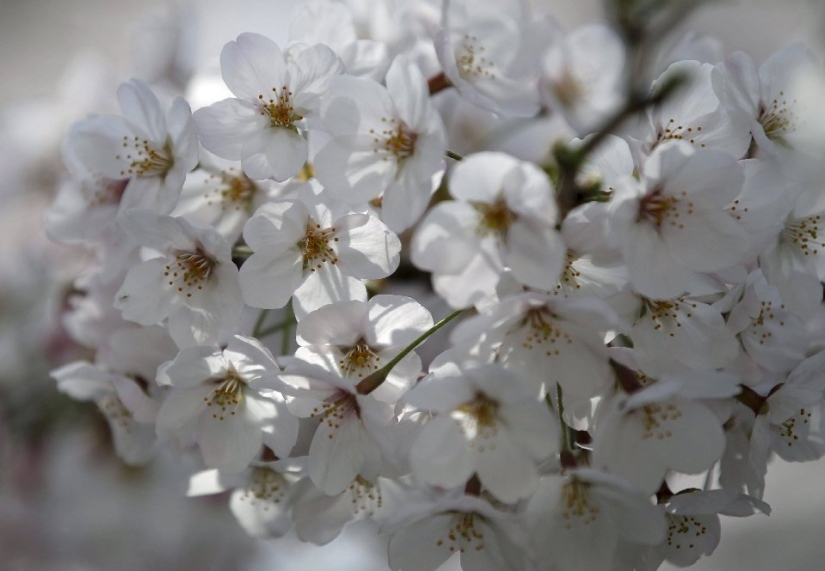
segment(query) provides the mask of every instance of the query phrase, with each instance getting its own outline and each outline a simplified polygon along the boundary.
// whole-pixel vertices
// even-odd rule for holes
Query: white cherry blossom
[[[628,268],[633,286],[645,296],[663,298],[720,291],[720,287],[708,273],[727,269],[743,261],[748,249],[748,234],[724,208],[733,201],[741,189],[744,179],[742,168],[732,156],[706,149],[694,151],[689,145],[679,142],[657,148],[644,165],[644,177],[640,183],[629,177],[617,189],[611,202],[611,215],[608,230],[608,238],[618,244]]]
[[[543,56],[540,85],[543,98],[549,107],[564,114],[569,123],[581,133],[586,135],[598,127],[622,104],[624,76],[624,47],[619,37],[607,26],[600,24],[591,24],[580,27],[554,42]]]
[[[178,205],[171,215],[184,217],[193,222],[211,226],[224,236],[230,244],[234,244],[241,235],[244,224],[261,205],[280,196],[286,189],[271,180],[252,180],[242,171],[237,163],[215,159],[206,164],[202,159],[201,168],[190,174],[185,182]]]
[[[264,443],[279,457],[288,457],[298,435],[298,420],[287,412],[284,402],[276,391],[284,387],[279,379],[280,369],[270,352],[256,340],[235,335],[224,350],[208,346],[197,346],[183,349],[174,360],[163,364],[158,371],[158,383],[171,388],[158,413],[156,425],[158,436],[165,441],[173,439],[184,442],[191,436],[198,443],[206,466],[229,472],[239,472],[245,469],[260,452]]]
[[[176,205],[186,174],[198,163],[198,143],[189,106],[182,98],[176,98],[165,117],[157,97],[141,81],[133,80],[120,85],[118,99],[123,116],[94,115],[76,123],[71,127],[64,142],[64,153],[67,165],[82,176],[87,173],[102,179],[96,197],[108,204],[117,204],[119,213],[135,208],[148,208],[160,214],[169,214]],[[119,181],[127,181],[126,187],[121,189]]]
[[[77,361],[55,369],[50,374],[57,382],[58,390],[77,400],[94,402],[106,418],[110,428],[116,453],[128,464],[141,465],[149,461],[156,451],[156,439],[154,433],[154,423],[158,408],[158,403],[145,393],[143,388],[135,378],[111,372],[87,362]]]
[[[811,111],[799,103],[799,78],[805,75],[822,73],[816,57],[804,44],[796,43],[772,55],[757,69],[752,59],[742,52],[735,52],[713,70],[713,87],[724,105],[747,118],[751,134],[761,154],[788,156],[787,149],[794,149],[796,130],[805,128]]]
[[[496,365],[462,367],[458,375],[448,370],[433,375],[407,394],[406,401],[419,408],[436,414],[424,426],[411,447],[410,463],[415,474],[430,484],[448,488],[462,485],[476,473],[484,489],[503,502],[511,503],[530,496],[538,484],[537,462],[546,459],[557,447],[557,430],[553,416],[545,404],[539,401],[529,382],[518,374]]]
[[[410,343],[433,326],[432,317],[427,310],[411,298],[391,295],[375,295],[368,302],[358,301],[338,302],[317,309],[303,318],[297,328],[297,341],[301,347],[296,351],[295,356],[305,361],[314,363],[342,376],[358,381],[385,365]],[[421,370],[421,361],[414,351],[395,365],[381,385],[371,394],[375,399],[395,403],[416,380]]]
[[[776,287],[784,303],[796,314],[802,316],[812,312],[822,301],[823,293],[821,281],[825,278],[825,249],[823,249],[822,238],[825,227],[822,220],[825,213],[825,202],[819,189],[808,189],[800,194],[782,223],[778,224],[775,232],[764,250],[759,257],[760,266],[768,283]]]
[[[522,162],[502,153],[484,152],[465,157],[451,172],[449,188],[456,200],[439,203],[422,220],[413,239],[411,257],[416,266],[434,273],[433,286],[453,307],[465,307],[493,294],[501,272],[506,266],[511,269],[514,277],[526,285],[546,290],[556,283],[565,261],[563,243],[554,227],[558,215],[552,184],[546,175],[530,163]]]
[[[412,225],[421,216],[436,188],[432,181],[443,169],[446,135],[441,117],[430,102],[426,81],[416,66],[400,55],[393,63],[386,75],[386,88],[372,80],[345,76],[334,78],[330,84],[330,95],[322,110],[322,120],[334,137],[318,154],[314,161],[318,178],[334,199],[356,206],[377,199],[381,201],[383,221],[395,232],[400,232]]]
[[[562,387],[565,397],[569,401],[587,399],[599,395],[612,384],[614,379],[609,365],[607,350],[603,342],[604,332],[616,326],[616,318],[609,306],[600,300],[592,299],[565,300],[533,293],[528,293],[503,300],[478,316],[467,319],[454,330],[451,339],[457,347],[468,347],[483,358],[494,353],[499,361],[506,369],[524,374],[530,381],[536,396],[543,390],[554,395],[556,383]]]
[[[739,345],[734,333],[727,326],[720,310],[710,305],[691,298],[680,297],[675,299],[665,300],[644,299],[641,315],[629,333],[642,369],[654,375],[686,369],[709,370],[723,367],[733,362],[739,351]]]
[[[292,459],[271,461],[255,461],[243,472],[227,472],[216,469],[206,470],[195,474],[190,478],[187,496],[194,497],[217,494],[231,490],[229,502],[230,509],[241,527],[250,535],[264,539],[269,539],[283,536],[291,529],[290,512],[292,501],[301,469],[300,462]]]
[[[524,62],[525,56],[520,52],[528,43],[525,38],[528,25],[528,5],[522,0],[510,0],[498,1],[447,0],[443,3],[442,26],[434,42],[439,61],[447,78],[469,102],[497,113],[528,116],[534,115],[538,109],[537,72]]]
[[[238,278],[238,270],[232,261],[230,247],[222,236],[210,227],[195,226],[183,218],[157,215],[142,209],[135,209],[123,215],[121,222],[136,242],[161,254],[135,266],[130,270],[115,297],[115,306],[123,312],[123,318],[144,325],[157,324],[167,318],[170,334],[179,346],[215,343],[221,330],[234,331],[238,324],[243,303]]]
[[[727,153],[738,159],[743,157],[748,150],[751,140],[748,121],[741,113],[731,112],[721,104],[713,89],[712,80],[713,66],[695,61],[682,61],[671,64],[652,85],[652,93],[677,76],[683,77],[687,84],[675,91],[673,96],[648,111],[648,122],[640,141],[643,152],[647,153],[659,146],[681,141],[701,149],[713,149]]]
[[[343,64],[331,49],[323,45],[312,46],[301,52],[290,62],[275,42],[259,34],[244,33],[224,47],[221,53],[221,69],[224,81],[235,96],[198,110],[194,115],[200,141],[206,149],[222,158],[241,161],[243,171],[252,179],[272,178],[283,181],[298,173],[307,159],[308,146],[304,133],[306,121],[317,116],[320,110],[320,102],[331,77],[343,71]]]
[[[341,494],[359,475],[368,481],[374,481],[378,475],[383,461],[382,452],[391,448],[387,441],[387,427],[393,419],[393,405],[378,401],[370,395],[359,394],[351,380],[331,373],[316,365],[296,360],[287,365],[282,378],[288,386],[289,399],[288,404],[291,413],[301,418],[311,417],[318,422],[309,450],[307,464],[308,474],[314,485],[328,495]]]
[[[304,199],[270,203],[261,207],[244,227],[244,239],[253,252],[240,269],[240,282],[245,302],[254,307],[280,308],[293,298],[293,307],[299,319],[308,313],[326,304],[338,301],[365,300],[367,290],[360,279],[377,279],[391,275],[398,265],[401,246],[398,237],[376,218],[367,214],[337,214],[318,200],[318,195],[307,192]]]
[[[726,443],[721,421],[706,404],[698,399],[717,399],[728,398],[739,393],[738,378],[733,375],[713,372],[704,372],[663,377],[630,396],[616,396],[612,401],[602,402],[602,413],[596,424],[593,460],[594,464],[609,472],[622,476],[641,490],[652,494],[659,488],[668,469],[693,474],[707,471],[722,455]]]
[[[609,571],[612,567],[620,541],[643,545],[656,545],[663,541],[666,535],[664,514],[650,502],[649,497],[619,477],[588,468],[577,468],[562,476],[551,476],[543,479],[539,490],[528,506],[527,519],[532,541],[542,569],[557,569],[561,571],[575,571],[583,568],[594,571]]]
[[[443,563],[458,553],[462,571],[529,570],[534,569],[531,555],[526,548],[526,538],[518,525],[517,519],[510,513],[499,510],[483,499],[471,496],[443,495],[425,502],[417,501],[415,507],[401,508],[397,516],[382,530],[392,534],[389,544],[389,567],[394,571],[434,571]]]

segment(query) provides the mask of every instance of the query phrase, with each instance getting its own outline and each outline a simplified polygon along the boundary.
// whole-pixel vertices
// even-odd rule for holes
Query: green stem
[[[260,331],[257,337],[262,338],[272,334],[281,331],[289,330],[294,322],[294,315],[291,310],[287,310],[287,313],[283,321],[275,325],[269,327]]]
[[[252,336],[257,338],[261,336],[261,328],[266,317],[270,309],[263,309],[260,313],[253,328]]]
[[[286,313],[284,321],[284,326],[281,341],[281,355],[288,355],[290,348],[290,337],[292,325],[295,321],[294,311],[292,306],[292,302],[291,298],[285,309]]]
[[[456,161],[460,161],[463,160],[463,156],[450,150],[446,150],[445,153],[446,156]]]
[[[432,335],[461,314],[467,309],[460,309],[451,313],[432,327],[422,334],[406,347],[397,355],[381,368],[363,379],[356,386],[356,391],[360,394],[367,395],[377,389],[386,379],[391,370],[405,357],[412,351]]]

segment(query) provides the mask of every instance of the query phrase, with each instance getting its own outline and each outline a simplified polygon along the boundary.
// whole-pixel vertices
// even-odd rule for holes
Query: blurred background
[[[161,456],[146,469],[127,468],[111,454],[104,421],[92,405],[80,405],[57,393],[47,371],[59,364],[85,356],[58,327],[58,315],[72,281],[84,263],[81,251],[49,243],[43,232],[43,216],[61,172],[59,144],[67,125],[87,113],[113,110],[115,88],[124,78],[150,76],[169,63],[152,58],[170,41],[188,46],[180,56],[192,64],[216,66],[221,47],[244,30],[262,33],[282,43],[286,38],[290,13],[299,0],[209,0],[171,4],[165,0],[0,0],[0,189],[0,571],[45,570],[76,571],[258,569],[295,571],[322,567],[342,571],[386,571],[384,543],[367,524],[348,526],[342,537],[324,548],[304,545],[290,537],[269,543],[250,539],[238,528],[223,499],[186,499],[188,468],[177,459]],[[722,543],[712,557],[700,561],[693,569],[735,571],[812,570],[825,568],[825,461],[805,464],[772,463],[765,498],[773,507],[773,515],[723,519]],[[775,51],[800,39],[822,54],[824,6],[821,0],[735,0],[711,3],[683,24],[685,28],[720,37],[727,53],[742,49],[758,63]],[[548,10],[568,29],[601,17],[599,0],[532,0],[537,9]]]

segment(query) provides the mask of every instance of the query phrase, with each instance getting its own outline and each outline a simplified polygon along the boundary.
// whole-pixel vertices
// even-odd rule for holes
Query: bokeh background
[[[244,31],[259,32],[284,42],[291,11],[300,0],[203,0],[171,5],[167,0],[0,0],[0,571],[54,570],[69,571],[187,570],[191,569],[387,571],[383,541],[368,524],[349,526],[342,537],[326,547],[305,546],[292,537],[267,543],[246,537],[230,515],[222,499],[186,499],[187,467],[175,458],[161,456],[147,469],[126,468],[111,455],[105,437],[105,424],[92,406],[81,406],[56,393],[47,371],[55,365],[84,356],[61,334],[56,321],[69,284],[83,263],[82,252],[48,243],[43,233],[42,217],[60,173],[59,143],[67,124],[88,112],[111,109],[117,83],[162,63],[134,55],[147,52],[147,42],[163,42],[175,37],[168,16],[175,11],[190,24],[179,38],[191,39],[186,56],[200,65],[215,65],[222,45]],[[773,515],[723,519],[722,543],[713,556],[692,567],[698,571],[813,571],[825,568],[825,461],[805,464],[772,463],[765,498],[773,506]],[[778,49],[801,39],[823,55],[825,2],[821,0],[734,0],[711,3],[683,24],[685,28],[720,37],[726,52],[743,50],[759,62]],[[601,18],[600,0],[532,0],[537,9],[548,9],[568,28]]]

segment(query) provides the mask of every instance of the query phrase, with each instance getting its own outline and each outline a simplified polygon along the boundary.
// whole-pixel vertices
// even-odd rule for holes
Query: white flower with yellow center
[[[302,467],[300,460],[288,459],[270,461],[253,461],[246,470],[239,472],[227,472],[216,469],[206,470],[195,474],[190,478],[187,496],[194,497],[223,493],[231,490],[229,502],[230,509],[241,527],[252,536],[264,539],[281,537],[291,529],[290,510],[292,506],[292,498],[296,490],[296,484],[301,475]]]
[[[659,105],[653,106],[648,112],[649,122],[641,135],[642,152],[648,153],[658,147],[680,142],[690,145],[698,150],[711,149],[727,153],[738,159],[743,157],[748,150],[751,140],[747,118],[738,112],[729,110],[721,104],[713,88],[711,76],[714,70],[713,66],[695,61],[679,61],[669,66],[661,76],[654,81],[650,91],[654,93],[676,77],[681,77],[686,82]]]
[[[667,376],[628,396],[618,396],[601,404],[602,410],[597,418],[593,449],[593,465],[625,478],[644,492],[652,494],[659,488],[668,470],[696,475],[711,468],[721,457],[725,446],[725,436],[721,420],[702,399],[727,399],[739,393],[739,379],[732,374],[714,372],[686,373]]]
[[[749,122],[750,131],[757,146],[759,156],[772,155],[788,159],[790,150],[799,150],[798,131],[804,131],[812,118],[810,109],[805,109],[805,95],[800,93],[800,79],[806,76],[821,75],[821,68],[814,53],[801,43],[796,43],[772,55],[757,69],[751,57],[741,52],[735,52],[713,70],[713,86],[722,103],[733,112],[741,113]]]
[[[102,115],[89,117],[72,125],[63,144],[66,165],[80,176],[91,176],[102,180],[97,197],[90,202],[90,206],[97,206],[98,202],[117,206],[119,214],[133,208],[146,208],[161,214],[169,214],[176,205],[186,174],[195,167],[198,161],[198,143],[189,106],[182,98],[176,98],[165,117],[157,98],[146,85],[133,79],[118,88],[118,99],[123,116]],[[119,181],[125,181],[125,188],[121,188]]]
[[[211,226],[224,236],[230,244],[234,244],[241,235],[244,224],[262,204],[272,200],[284,192],[284,186],[269,180],[252,180],[244,173],[239,164],[215,158],[207,163],[202,159],[200,168],[188,176],[177,207],[172,214],[176,216],[183,216],[192,221]]]
[[[542,75],[540,82],[542,98],[547,102],[549,108],[560,111],[571,125],[582,134],[589,134],[602,125],[621,103],[624,78],[625,49],[620,38],[607,25],[591,24],[576,29],[563,38],[553,43],[543,56]]]
[[[381,530],[392,535],[389,544],[389,567],[394,571],[433,571],[450,558],[458,557],[462,571],[520,571],[533,569],[533,560],[527,548],[527,539],[515,515],[496,508],[489,502],[477,496],[442,494],[422,500],[416,497],[406,505],[401,505],[392,520]]]
[[[483,487],[501,501],[510,503],[531,496],[538,482],[537,463],[549,457],[558,447],[556,422],[546,404],[541,402],[527,379],[498,365],[463,367],[458,372],[449,367],[439,369],[408,393],[406,401],[421,410],[436,413],[423,427],[413,443],[410,453],[410,464],[415,475],[430,484],[447,488],[463,485],[476,473]]]
[[[765,249],[759,256],[760,267],[768,283],[776,287],[785,305],[799,316],[808,315],[822,303],[822,282],[825,277],[825,206],[820,188],[808,188],[799,195],[795,202],[791,203],[792,209],[775,229]]]
[[[380,279],[392,274],[398,265],[401,246],[399,238],[376,218],[367,214],[340,214],[319,203],[317,195],[307,192],[305,199],[264,204],[244,226],[244,239],[254,253],[245,261],[240,270],[240,283],[246,303],[258,308],[281,308],[293,297],[293,307],[299,319],[308,313],[326,304],[339,301],[366,300],[366,290],[361,279]]]
[[[456,87],[461,95],[473,104],[496,113],[510,115],[533,116],[538,110],[537,70],[532,68],[522,50],[530,46],[529,9],[524,0],[489,1],[447,0],[443,3],[442,22],[435,41],[435,47],[439,61],[449,82]]]
[[[453,169],[449,183],[450,192],[457,200],[438,203],[422,220],[412,241],[411,258],[417,267],[433,272],[433,284],[436,291],[453,307],[466,307],[494,294],[502,271],[509,267],[517,280],[525,285],[544,290],[550,290],[557,282],[565,261],[565,249],[559,234],[555,229],[558,213],[552,184],[547,175],[531,163],[523,162],[503,153],[485,152],[467,156]]]
[[[570,470],[565,476],[552,476],[544,479],[527,508],[527,525],[539,561],[544,562],[543,568],[564,571],[606,571],[613,569],[620,541],[643,546],[660,544],[666,537],[664,514],[652,504],[648,495],[640,491],[620,477],[588,468]]]
[[[163,440],[175,440],[186,443],[191,437],[198,443],[206,466],[229,472],[241,472],[261,451],[264,443],[279,457],[288,457],[297,438],[298,420],[287,412],[283,400],[276,391],[284,387],[279,379],[280,369],[270,352],[256,340],[235,335],[224,350],[215,347],[199,346],[183,349],[175,359],[159,367],[157,383],[171,388],[158,413],[156,424],[158,437]]]
[[[546,392],[555,393],[557,383],[562,387],[566,404],[589,399],[605,391],[614,381],[604,341],[604,333],[616,327],[617,317],[605,302],[594,298],[569,300],[533,293],[527,293],[504,300],[475,317],[467,319],[454,330],[451,339],[457,347],[466,347],[483,357],[495,354],[505,368],[524,374],[531,382],[533,394],[538,397],[543,387]]]
[[[238,278],[238,270],[232,261],[230,247],[223,237],[212,228],[193,225],[185,219],[156,215],[146,210],[136,209],[124,214],[121,223],[137,243],[161,254],[135,266],[130,270],[115,297],[115,307],[121,310],[124,319],[144,325],[155,325],[167,318],[170,334],[180,347],[216,342],[221,330],[235,331],[243,304]]]
[[[304,135],[306,120],[318,116],[321,98],[331,77],[344,71],[343,64],[331,49],[321,44],[302,50],[291,62],[273,41],[259,34],[245,33],[224,47],[221,54],[221,68],[224,81],[235,96],[199,110],[194,114],[200,140],[204,148],[225,159],[241,161],[243,170],[252,179],[272,178],[283,181],[298,173],[307,159],[308,144]]]
[[[282,378],[288,386],[288,406],[291,413],[302,418],[312,417],[318,423],[309,448],[307,465],[308,474],[314,485],[328,495],[341,494],[359,475],[368,481],[374,481],[383,463],[384,454],[393,450],[387,443],[387,428],[394,417],[393,405],[381,402],[369,395],[362,395],[358,393],[352,380],[329,372],[321,367],[295,359],[287,365]]]
[[[413,299],[401,296],[387,295],[376,295],[366,302],[358,301],[338,302],[319,308],[302,319],[297,328],[297,339],[300,346],[295,356],[316,364],[357,382],[384,366],[403,349],[431,327],[433,323],[430,313]],[[396,402],[416,380],[421,370],[421,360],[414,351],[394,366],[382,384],[372,394],[376,399],[387,402]]]
[[[709,150],[696,151],[684,143],[673,143],[656,149],[643,166],[644,176],[641,183],[629,177],[617,188],[612,200],[607,238],[617,245],[628,268],[631,282],[636,290],[648,297],[665,298],[686,294],[702,294],[720,291],[722,286],[708,274],[730,268],[743,261],[749,249],[749,236],[726,208],[741,190],[744,180],[743,169],[732,156]]]
[[[690,298],[681,297],[668,300],[643,299],[641,313],[629,334],[633,342],[638,361],[646,372],[655,375],[688,369],[709,370],[721,368],[733,362],[739,353],[739,345],[734,333],[727,326],[719,308]]]
[[[402,56],[394,61],[387,74],[385,88],[373,80],[344,76],[334,78],[330,84],[330,99],[323,105],[322,120],[334,137],[317,155],[314,162],[318,178],[334,199],[356,206],[381,198],[382,220],[395,232],[401,232],[416,222],[427,206],[443,171],[446,142],[445,128],[440,116],[431,103],[426,81],[418,68]]]

